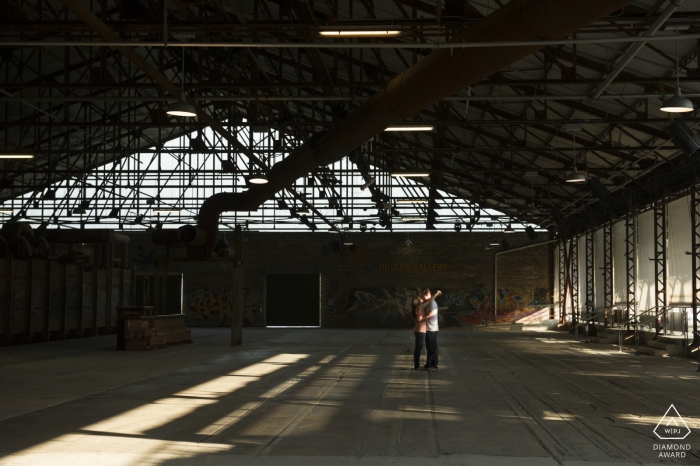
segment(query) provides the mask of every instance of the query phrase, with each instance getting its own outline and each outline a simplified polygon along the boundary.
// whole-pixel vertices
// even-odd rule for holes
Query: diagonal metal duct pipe
[[[207,245],[202,254],[209,254],[216,244],[220,214],[225,211],[253,211],[276,193],[320,166],[334,163],[389,126],[487,77],[537,50],[540,46],[453,49],[443,48],[435,51],[388,82],[380,91],[328,131],[316,135],[286,158],[273,166],[268,174],[269,184],[251,187],[247,192],[215,194],[204,202],[199,212],[198,225],[207,233]],[[513,0],[477,24],[452,38],[453,42],[520,40],[537,40],[560,39],[628,4],[632,0]]]

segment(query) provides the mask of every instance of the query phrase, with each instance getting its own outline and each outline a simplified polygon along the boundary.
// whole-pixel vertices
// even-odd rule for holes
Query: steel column
[[[630,319],[630,314],[636,317],[636,311],[635,290],[636,284],[635,280],[636,276],[636,263],[635,259],[636,255],[636,216],[630,213],[625,220],[625,261],[627,296],[627,310],[626,312],[628,323]]]
[[[608,221],[603,227],[604,262],[603,266],[604,284],[604,294],[605,310],[609,314],[610,321],[612,325],[613,311],[613,263],[612,259],[613,235],[613,230],[612,223]],[[607,326],[608,321],[606,318],[605,325]]]
[[[578,238],[574,236],[571,240],[570,250],[571,276],[571,280],[572,312],[572,322],[574,326],[578,325],[579,307],[579,292],[578,288],[579,284],[578,269]]]
[[[564,239],[558,242],[558,260],[559,264],[558,271],[558,283],[560,303],[560,311],[559,320],[561,324],[565,321],[566,305],[566,274],[565,249],[566,245]]]
[[[595,278],[594,231],[590,229],[585,232],[586,248],[585,252],[586,256],[586,267],[585,271],[586,283],[585,303],[586,307],[587,335],[596,333],[595,328],[595,291],[594,282]]]
[[[665,310],[667,303],[666,270],[667,262],[666,241],[667,235],[666,231],[667,223],[667,216],[666,205],[658,201],[654,207],[654,257],[655,279],[655,305],[657,314]],[[666,315],[664,312],[664,327],[666,326]],[[657,334],[659,329],[658,324],[656,324]]]
[[[691,251],[693,276],[692,283],[692,318],[693,322],[692,326],[693,338],[692,346],[696,346],[698,343],[697,325],[698,307],[700,300],[700,225],[700,193],[695,186],[691,197],[692,201],[691,218],[692,240]]]

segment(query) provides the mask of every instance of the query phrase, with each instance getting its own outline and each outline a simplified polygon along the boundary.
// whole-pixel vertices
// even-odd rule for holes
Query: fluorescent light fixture
[[[351,246],[355,244],[352,242],[344,242],[343,244],[346,246]]]
[[[392,177],[426,177],[430,175],[429,173],[425,172],[394,172],[389,174]]]
[[[692,102],[688,99],[682,96],[681,93],[680,88],[677,88],[675,95],[665,100],[659,110],[670,113],[679,113],[690,112],[694,110]]]
[[[319,31],[319,35],[329,37],[386,37],[397,36],[401,34],[401,31],[396,29],[341,29],[324,29]]]
[[[425,217],[401,217],[401,220],[404,221],[411,221],[418,222],[425,221],[428,219]]]
[[[384,131],[392,132],[411,131],[430,131],[434,130],[434,125],[406,125],[404,126],[393,126],[387,127]]]
[[[12,215],[14,211],[12,210],[14,209],[0,209],[0,215]]]
[[[504,233],[506,233],[510,234],[515,233],[515,231],[512,227],[511,224],[507,224],[509,225],[504,229]]]
[[[496,236],[491,235],[489,238],[489,245],[487,246],[497,246],[500,244],[498,240],[494,237]]]
[[[174,208],[165,207],[161,208],[155,208],[153,209],[153,213],[161,214],[180,213],[182,209]]]
[[[170,105],[169,106],[166,112],[168,115],[184,117],[197,117],[196,108],[185,100],[184,94],[181,94],[180,99],[176,102]]]
[[[421,199],[397,199],[396,202],[398,204],[421,204],[428,203],[428,199],[423,198]]]
[[[14,151],[9,152],[5,152],[0,152],[0,159],[32,159],[36,156],[30,152]]]

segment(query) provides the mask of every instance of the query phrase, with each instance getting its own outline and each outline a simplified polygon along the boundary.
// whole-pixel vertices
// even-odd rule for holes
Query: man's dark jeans
[[[425,345],[426,337],[426,333],[414,332],[415,338],[414,362],[414,369],[420,369],[420,357],[423,349]]]
[[[438,346],[437,342],[438,336],[438,331],[427,331],[426,334],[427,360],[427,367],[438,367]]]

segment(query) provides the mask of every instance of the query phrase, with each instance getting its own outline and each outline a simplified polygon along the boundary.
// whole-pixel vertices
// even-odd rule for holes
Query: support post
[[[658,201],[654,207],[654,257],[655,279],[655,299],[656,315],[662,312],[664,330],[667,326],[667,317],[666,308],[667,304],[666,269],[667,264],[666,241],[666,232],[667,220],[666,205]],[[656,333],[654,339],[658,339],[659,329],[658,322],[655,322]]]
[[[577,237],[572,237],[570,247],[570,270],[571,277],[570,284],[571,288],[572,310],[572,322],[576,330],[578,328],[580,311],[579,302],[579,281],[578,258],[578,244],[579,242]]]
[[[631,317],[634,317],[636,322],[636,309],[635,290],[636,284],[635,280],[636,274],[636,263],[635,259],[636,243],[636,216],[629,212],[625,220],[625,261],[627,296],[627,315],[628,329]]]
[[[558,283],[560,303],[559,323],[562,324],[565,322],[566,305],[566,274],[565,249],[566,245],[565,240],[561,239],[558,244],[558,259],[559,263],[558,272]]]
[[[233,288],[233,306],[231,320],[231,346],[235,346],[242,345],[242,310],[244,299],[244,271],[242,263],[242,253],[241,249],[242,243],[242,230],[240,225],[236,225],[234,232],[234,253]]]
[[[691,245],[692,269],[693,273],[692,286],[692,328],[693,336],[692,347],[698,346],[698,332],[697,325],[698,307],[700,300],[700,224],[700,194],[697,187],[694,187],[692,195],[691,223],[692,237]]]
[[[586,248],[585,252],[586,256],[586,268],[585,272],[586,278],[586,296],[585,300],[586,310],[586,339],[588,342],[588,338],[590,335],[597,336],[597,331],[595,325],[595,289],[594,285],[595,269],[594,238],[594,233],[592,229],[588,229],[585,234],[585,240]]]
[[[604,294],[605,312],[609,314],[610,324],[614,324],[613,295],[613,276],[612,261],[613,253],[612,249],[613,243],[613,228],[611,222],[606,222],[603,227],[604,265],[603,263],[604,286]],[[608,320],[606,317],[605,322],[605,328],[608,324]]]

